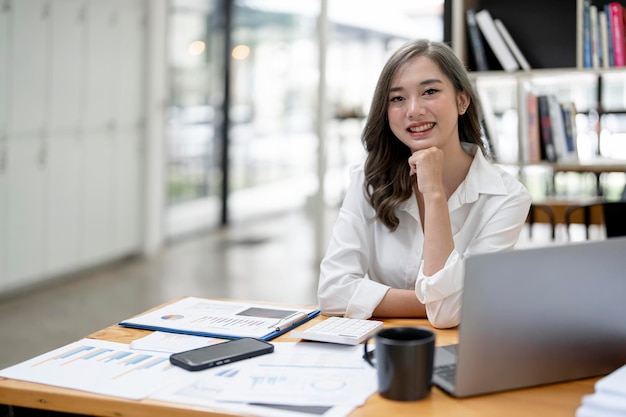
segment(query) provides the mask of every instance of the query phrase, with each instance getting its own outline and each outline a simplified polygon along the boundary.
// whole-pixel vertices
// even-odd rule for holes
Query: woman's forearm
[[[391,288],[387,292],[373,313],[373,317],[426,317],[426,311],[424,306],[417,298],[414,290],[397,289]]]

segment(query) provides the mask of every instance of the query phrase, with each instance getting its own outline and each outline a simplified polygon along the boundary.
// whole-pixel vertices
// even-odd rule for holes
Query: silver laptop
[[[626,238],[614,238],[600,241],[589,241],[487,254],[475,255],[466,259],[466,270],[458,345],[436,348],[433,383],[455,397],[464,397],[584,378],[608,374],[626,363]]]

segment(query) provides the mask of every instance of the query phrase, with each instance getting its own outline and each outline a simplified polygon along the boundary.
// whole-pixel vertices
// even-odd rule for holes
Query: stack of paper
[[[83,339],[0,371],[0,377],[16,379],[124,398],[137,400],[145,398],[153,392],[181,378],[187,378],[189,373],[170,364],[169,354],[163,353],[133,350],[126,344],[90,339]]]
[[[199,372],[189,373],[189,377],[172,383],[151,394],[150,398],[162,401],[175,402],[229,411],[237,411],[264,417],[304,417],[308,416],[325,417],[344,417],[357,407],[362,405],[376,390],[375,370],[362,359],[362,345],[351,346],[317,343],[284,343],[275,343],[275,353]]]
[[[215,343],[216,339],[156,332],[130,345],[93,339],[83,339],[0,371],[0,377],[33,382],[135,400],[148,398],[264,417],[345,417],[357,407],[361,406],[376,390],[376,371],[362,359],[362,345],[352,346],[321,343],[275,343],[274,353],[196,372],[190,372],[169,364],[169,354],[189,348]]]
[[[577,410],[576,417],[617,417],[626,415],[626,364],[612,373],[596,382],[594,393],[583,397],[581,406]]]
[[[232,338],[251,337],[266,340],[271,340],[318,315],[321,311],[311,308],[286,308],[264,305],[215,300],[192,297],[184,297],[178,301],[129,319],[119,322],[121,326],[191,335],[224,338]]]

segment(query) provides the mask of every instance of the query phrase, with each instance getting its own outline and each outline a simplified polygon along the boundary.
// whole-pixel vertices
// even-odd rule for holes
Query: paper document
[[[229,378],[216,398],[221,401],[246,401],[256,403],[278,403],[294,405],[322,405],[349,404],[361,406],[376,389],[375,370],[362,359],[362,345],[346,347],[342,345],[301,343],[288,345],[284,344],[277,345],[280,350],[278,355],[274,354],[247,366]]]
[[[230,409],[238,404],[257,404],[308,407],[312,410],[322,410],[326,407],[340,406],[346,413],[365,402],[376,390],[376,372],[362,358],[362,346],[352,346],[317,343],[284,343],[275,343],[275,352],[271,355],[266,355],[201,372],[194,380],[179,381],[151,394],[150,398],[157,400],[209,406]]]
[[[376,390],[375,370],[362,359],[362,347],[319,343],[274,343],[275,353],[195,372],[190,372],[169,364],[169,353],[136,350],[125,344],[92,339],[83,339],[0,371],[0,377],[20,380],[135,400],[147,398],[263,417],[346,417],[358,406],[364,403]]]
[[[155,331],[139,339],[134,340],[130,344],[131,349],[172,353],[177,353],[202,347],[217,343],[225,342],[221,339],[201,336],[188,335]]]
[[[612,372],[608,375],[604,377],[597,381],[595,385],[596,391],[603,392],[618,395],[626,400],[626,365],[623,366]]]
[[[319,314],[319,309],[286,308],[226,301],[221,301],[190,297],[186,297],[169,305],[133,318],[119,322],[122,326],[187,334],[213,337],[230,338],[251,337],[266,340],[272,339],[296,326],[305,322]]]
[[[595,392],[583,397],[581,405],[576,411],[576,417],[605,417],[622,416],[626,415],[626,365],[622,366],[608,375],[598,380],[595,384]]]
[[[2,377],[33,382],[129,399],[143,399],[155,390],[181,377],[185,377],[188,372],[169,364],[169,354],[148,354],[131,350],[127,344],[123,344],[91,339],[83,339],[0,371]]]

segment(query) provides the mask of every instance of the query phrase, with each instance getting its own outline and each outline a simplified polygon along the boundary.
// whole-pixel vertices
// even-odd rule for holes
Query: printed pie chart
[[[184,318],[184,316],[179,314],[166,314],[168,315],[164,315],[160,318],[163,320],[178,320]]]

